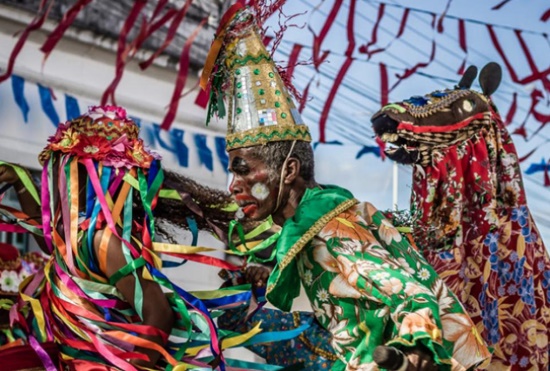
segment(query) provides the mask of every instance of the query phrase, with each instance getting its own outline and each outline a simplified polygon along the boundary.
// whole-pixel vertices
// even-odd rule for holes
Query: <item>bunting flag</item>
[[[16,103],[20,109],[26,124],[28,122],[28,118],[29,106],[24,93],[24,79],[16,75],[12,75],[11,79],[12,81],[12,85],[13,95]]]
[[[539,172],[543,172],[544,174],[544,183],[546,187],[550,186],[550,177],[549,173],[550,167],[550,161],[545,161],[544,157],[539,164],[534,163],[530,164],[529,168],[524,172],[529,175],[532,174]]]
[[[45,87],[40,84],[37,84],[38,89],[42,108],[45,113],[55,127],[57,127],[60,121],[59,116],[53,104],[54,97],[50,88]]]
[[[30,82],[18,75],[11,75],[11,85],[0,84],[0,100],[3,104],[3,109],[5,121],[5,129],[13,135],[14,140],[27,141],[29,136],[34,137],[33,142],[46,143],[47,138],[54,133],[52,126],[57,127],[58,123],[80,116],[81,112],[94,103],[90,101],[84,101],[75,96],[60,92],[56,100],[51,88]],[[182,126],[174,127],[166,131],[162,129],[159,123],[152,122],[136,117],[131,117],[140,127],[142,136],[146,145],[163,156],[163,163],[170,168],[188,169],[193,175],[203,174],[206,179],[214,179],[218,178],[219,186],[225,186],[228,172],[228,157],[225,151],[225,134],[206,131],[202,128],[196,129],[190,126]],[[27,128],[21,126],[23,122],[27,123]],[[9,102],[12,102],[13,109],[9,107]],[[11,112],[15,115],[12,119]]]
[[[381,148],[378,146],[363,146],[363,148],[357,153],[356,158],[357,159],[361,158],[363,155],[368,154],[370,153],[375,155],[377,157],[381,157]]]
[[[288,80],[292,78],[296,66],[310,59],[313,74],[297,83],[302,98],[297,101],[300,113],[308,109],[308,102],[322,102],[321,114],[317,122],[320,143],[325,143],[340,139],[327,137],[326,128],[331,122],[333,106],[345,106],[346,93],[356,81],[350,81],[350,71],[357,68],[356,61],[380,78],[380,84],[366,80],[359,82],[366,88],[358,92],[378,108],[388,101],[401,99],[399,85],[413,84],[412,76],[433,80],[455,82],[459,76],[443,76],[429,73],[432,65],[442,66],[442,62],[436,59],[453,53],[456,58],[446,68],[461,74],[467,65],[469,56],[479,51],[479,40],[485,38],[487,48],[480,53],[488,59],[492,51],[508,73],[508,91],[501,90],[498,94],[507,96],[507,106],[498,101],[499,108],[507,113],[505,120],[511,132],[527,141],[534,141],[538,135],[547,136],[542,130],[550,120],[550,105],[547,98],[550,93],[550,64],[538,55],[550,48],[548,33],[510,27],[503,23],[458,17],[452,14],[457,2],[447,0],[445,7],[435,12],[389,2],[366,2],[331,0],[314,6],[301,4],[307,12],[306,27],[313,35],[311,43],[293,40],[288,52]],[[180,1],[176,6],[170,0],[136,0],[123,16],[123,26],[119,31],[114,77],[103,95],[103,102],[115,102],[115,92],[127,63],[157,31],[164,30],[159,47],[139,66],[145,70],[170,46],[189,13],[193,0]],[[210,160],[200,157],[194,135],[183,131],[170,132],[177,110],[185,86],[189,65],[189,50],[198,29],[188,39],[181,51],[179,69],[166,115],[158,127],[149,125],[152,140],[178,153],[173,155],[176,162],[190,166],[193,159],[198,159],[198,165],[208,171]],[[273,49],[280,45],[282,33],[287,33],[287,24],[281,25],[281,18],[292,19],[298,14],[286,16],[284,10],[285,0],[243,0],[243,4],[257,8],[268,29],[273,29],[272,35],[264,34],[266,40],[274,37]],[[41,28],[54,1],[40,0],[35,17],[19,34],[0,78],[0,82],[11,76],[17,58],[31,33]],[[46,37],[40,49],[44,54],[45,61],[69,28],[93,0],[75,0],[65,12],[61,20]],[[16,78],[12,80],[12,93],[24,121],[28,121],[34,105],[24,99],[28,91],[22,90],[24,83]],[[56,126],[59,104],[47,89],[39,89],[43,113]],[[494,16],[511,11],[510,0],[503,0],[492,6],[483,8]],[[66,117],[72,117],[81,111],[77,100],[65,95]],[[223,160],[217,150],[218,141],[207,140],[215,169]],[[533,16],[533,22],[549,22],[550,9],[544,9]],[[204,108],[210,94],[199,89],[194,103]],[[404,46],[413,53],[395,55],[392,44],[397,40],[402,53]],[[268,24],[274,17],[278,19],[280,31]],[[329,56],[340,56],[338,63],[333,62],[327,69]],[[359,125],[353,118],[346,117],[346,124]],[[364,108],[364,113],[373,111],[373,106]],[[362,141],[353,143],[361,146],[371,143]],[[167,135],[157,133],[156,129],[168,131]],[[362,22],[356,27],[354,16]],[[458,26],[448,27],[455,20]],[[480,28],[486,29],[488,33],[479,32]],[[341,14],[342,8],[349,14]],[[524,153],[534,150],[529,147]]]

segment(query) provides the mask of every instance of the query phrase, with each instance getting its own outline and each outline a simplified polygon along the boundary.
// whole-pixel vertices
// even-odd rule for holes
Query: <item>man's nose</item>
[[[234,195],[242,192],[242,189],[238,180],[236,176],[233,176],[233,177],[229,185],[229,192]]]

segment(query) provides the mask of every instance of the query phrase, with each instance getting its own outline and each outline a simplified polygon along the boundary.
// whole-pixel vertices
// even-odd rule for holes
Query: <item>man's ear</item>
[[[284,184],[291,184],[296,181],[300,173],[300,163],[298,159],[290,157],[287,162],[284,173]]]

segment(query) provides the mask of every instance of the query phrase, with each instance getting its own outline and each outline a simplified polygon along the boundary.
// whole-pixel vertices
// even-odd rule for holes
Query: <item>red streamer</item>
[[[58,42],[63,36],[65,32],[68,28],[74,21],[81,10],[89,4],[92,0],[78,0],[64,15],[62,19],[54,30],[50,33],[48,37],[40,49],[45,54],[44,61],[46,60],[53,49],[54,49]]]
[[[295,43],[290,53],[289,58],[287,70],[287,75],[289,80],[292,80],[293,75],[295,67],[296,67],[298,59],[298,57],[303,47],[303,45]]]
[[[382,63],[379,64],[380,68],[381,98],[381,105],[382,107],[386,106],[389,102],[389,85],[387,68],[386,64]]]
[[[374,53],[374,51],[369,51],[369,49],[372,45],[376,44],[377,40],[378,29],[385,12],[385,3],[380,3],[378,10],[377,18],[375,23],[371,32],[371,37],[369,42],[365,45],[360,46],[359,51],[360,53],[367,54],[367,60],[371,58]],[[382,50],[378,49],[375,51],[378,52]]]
[[[459,45],[460,47],[464,52],[466,54],[461,66],[457,72],[460,76],[464,74],[467,57],[468,56],[467,45],[466,33],[465,22],[463,19],[459,19],[458,22],[458,27]]]
[[[391,87],[390,91],[391,91],[403,80],[404,80],[414,74],[419,68],[423,68],[428,66],[434,59],[435,58],[436,44],[434,39],[432,42],[432,48],[430,56],[428,61],[423,63],[418,63],[410,69],[406,69],[402,75],[397,75],[398,81]]]
[[[533,148],[535,149],[532,149],[529,153],[518,159],[519,162],[522,162],[529,158],[538,148]]]
[[[550,115],[543,114],[537,111],[536,108],[541,99],[545,98],[543,94],[539,89],[535,89],[530,93],[531,100],[531,104],[529,112],[537,121],[541,123],[539,127],[533,134],[533,136],[537,134],[541,130],[550,122]]]
[[[443,21],[450,7],[452,0],[448,0],[446,7],[444,11],[440,16],[438,20],[437,27],[437,29],[438,33],[442,33],[444,32]]]
[[[298,109],[300,113],[302,113],[307,101],[309,93],[309,89],[311,84],[313,80],[313,77],[308,83],[305,88],[302,94],[302,100],[299,104],[299,108]]]
[[[545,22],[549,20],[550,18],[550,9],[549,9],[541,16],[540,20],[543,22]]]
[[[385,160],[386,156],[385,149],[386,145],[387,144],[383,141],[378,137],[379,136],[375,137],[375,140],[380,149],[380,156],[382,160]]]
[[[142,45],[145,40],[177,14],[179,12],[173,8],[168,9],[163,16],[159,19],[155,21],[156,18],[162,9],[167,3],[168,0],[161,0],[157,5],[149,21],[143,20],[140,30],[137,37],[134,40],[132,44],[132,49],[135,53]]]
[[[178,75],[170,104],[169,109],[161,125],[161,129],[168,131],[175,118],[179,104],[179,101],[186,82],[189,66],[189,54],[191,46],[203,26],[209,17],[205,17],[199,24],[193,32],[185,42],[180,58],[179,69]]]
[[[490,9],[494,10],[498,10],[502,7],[511,0],[505,0],[500,3],[496,5],[492,8]]]
[[[210,85],[209,85],[206,90],[200,89],[195,99],[194,103],[204,109],[208,108],[207,107],[210,95],[210,89],[211,89]]]
[[[399,83],[412,75],[420,68],[426,67],[433,61],[435,57],[436,45],[435,38],[432,41],[432,48],[430,56],[428,61],[423,63],[421,62],[417,64],[411,68],[406,69],[402,75],[397,75],[398,80],[394,84],[391,88],[390,92],[397,87]],[[435,26],[436,15],[432,13],[432,21],[431,25],[433,29]]]
[[[117,54],[115,72],[115,76],[111,83],[107,88],[104,93],[101,100],[101,105],[105,105],[110,101],[116,105],[114,93],[121,79],[127,59],[129,50],[126,41],[127,35],[132,28],[143,8],[147,3],[148,0],[136,0],[120,32],[118,42]]]
[[[533,63],[532,58],[527,47],[520,34],[516,30],[516,35],[517,35],[523,50],[528,60],[532,70],[532,74],[524,78],[520,79],[518,75],[510,62],[505,54],[503,49],[493,28],[493,26],[488,24],[487,27],[492,41],[495,48],[501,57],[505,65],[508,70],[513,81],[519,84],[524,85],[537,80],[543,80],[543,83],[548,91],[550,88],[544,80],[547,75],[550,74],[550,68],[547,69],[541,72],[537,70]]]
[[[43,11],[47,0],[41,0],[37,14],[37,15],[32,21],[24,30],[21,34],[10,55],[6,69],[5,73],[0,76],[0,83],[4,81],[10,77],[13,71],[14,64],[17,57],[24,45],[30,33],[36,30],[41,28],[49,13],[54,2],[55,1],[51,0],[49,4],[45,11]],[[39,14],[43,12],[43,15]]]
[[[326,124],[330,110],[339,87],[353,62],[352,54],[355,47],[354,28],[355,0],[353,0],[350,4],[347,27],[348,46],[346,52],[346,58],[335,79],[322,111],[319,124],[319,133],[320,131],[319,143],[326,143]]]
[[[145,61],[139,64],[140,68],[144,70],[148,68],[153,62],[168,46],[176,35],[179,26],[182,21],[187,13],[188,9],[192,2],[192,0],[187,0],[183,6],[175,16],[171,23],[166,35],[165,39],[163,43],[155,52],[152,56]]]
[[[525,126],[525,121],[521,126],[515,129],[511,134],[518,135],[524,138],[524,140],[527,140],[527,132]]]
[[[341,6],[344,0],[336,0],[318,36],[314,34],[313,48],[312,52],[313,64],[316,70],[318,72],[320,64],[324,62],[328,56],[330,52],[327,50],[321,53],[320,49],[323,42],[334,22]]]
[[[514,91],[511,105],[505,119],[504,125],[507,126],[511,124],[516,112],[517,108],[517,92],[515,92]]]

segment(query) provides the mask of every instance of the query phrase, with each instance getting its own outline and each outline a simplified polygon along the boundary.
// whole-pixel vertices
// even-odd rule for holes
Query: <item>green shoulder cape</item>
[[[284,223],[281,234],[277,242],[276,259],[277,263],[269,278],[267,287],[266,298],[274,306],[284,311],[290,311],[293,301],[300,293],[300,280],[295,257],[324,227],[329,221],[358,203],[350,192],[340,187],[324,185],[320,187],[307,189],[304,194],[296,210],[295,215]]]

